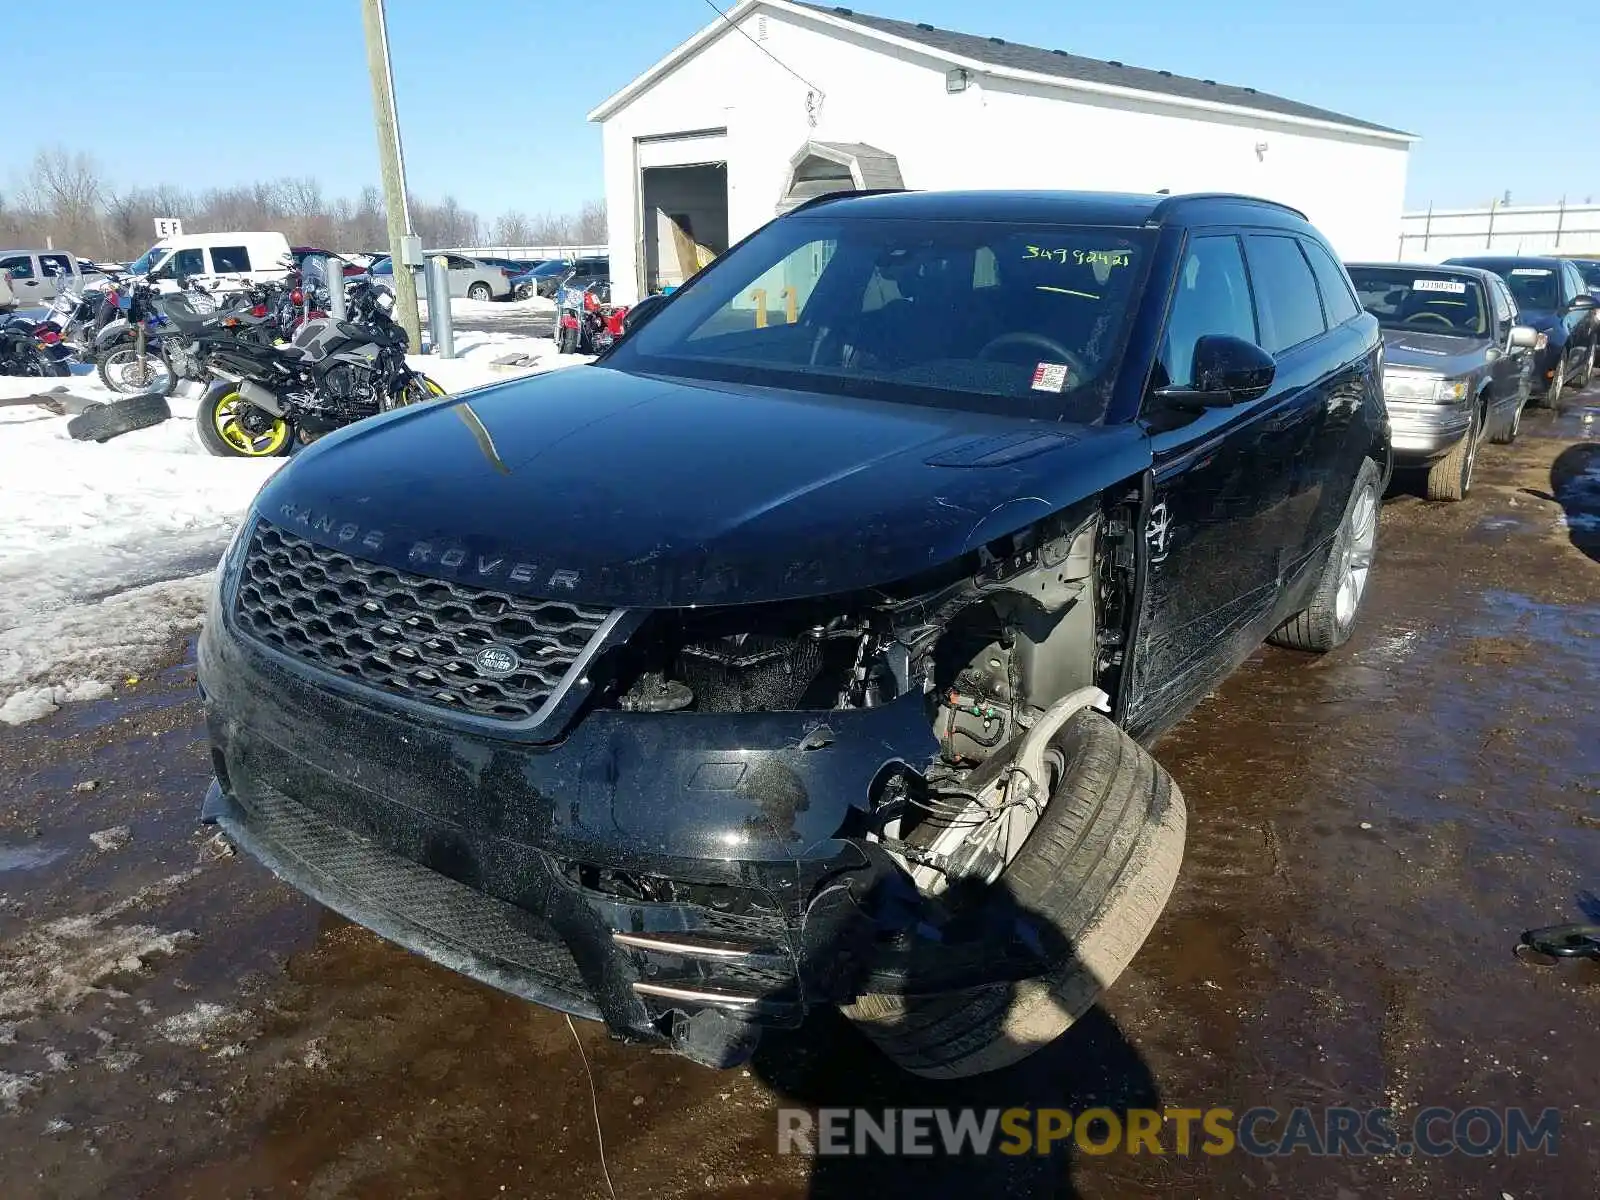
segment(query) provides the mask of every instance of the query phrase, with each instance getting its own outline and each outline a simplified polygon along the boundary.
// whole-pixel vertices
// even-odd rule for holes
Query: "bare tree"
[[[25,185],[31,207],[46,218],[64,246],[95,246],[103,251],[104,245],[100,229],[100,207],[103,185],[93,160],[83,153],[72,154],[59,146],[38,150]]]
[[[506,246],[517,246],[530,244],[532,240],[532,227],[527,214],[514,210],[501,216],[495,223],[492,238],[495,244]]]
[[[584,244],[597,244],[605,242],[607,238],[606,208],[602,200],[590,200],[583,204],[577,219],[577,241]]]
[[[0,245],[45,245],[127,261],[143,253],[152,243],[156,218],[179,217],[189,232],[253,229],[282,231],[295,244],[313,244],[337,251],[376,251],[388,248],[387,219],[379,189],[367,185],[354,201],[326,197],[317,178],[307,176],[208,188],[198,194],[172,184],[109,186],[90,157],[57,147],[38,151],[20,187],[0,197]],[[486,223],[450,195],[435,203],[411,199],[413,225],[427,246],[472,246],[486,236],[503,245],[578,244],[605,240],[604,205],[590,200],[578,213],[535,216],[514,210]]]

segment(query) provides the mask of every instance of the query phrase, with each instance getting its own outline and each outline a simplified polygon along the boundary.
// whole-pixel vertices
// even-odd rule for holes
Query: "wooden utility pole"
[[[402,240],[412,232],[411,228],[402,150],[397,120],[387,34],[384,0],[361,0],[374,106],[374,113],[386,210],[395,296],[395,318],[408,335],[413,353],[422,347],[415,274],[410,266],[403,264]]]

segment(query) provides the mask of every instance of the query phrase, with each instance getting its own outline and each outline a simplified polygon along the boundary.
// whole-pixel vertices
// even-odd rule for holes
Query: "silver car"
[[[455,253],[446,253],[451,297],[485,301],[511,296],[512,288],[510,271]],[[393,267],[390,259],[385,257],[374,262],[369,271],[377,286],[393,289]],[[436,255],[433,251],[425,256],[431,260]],[[418,280],[420,294],[424,281]]]

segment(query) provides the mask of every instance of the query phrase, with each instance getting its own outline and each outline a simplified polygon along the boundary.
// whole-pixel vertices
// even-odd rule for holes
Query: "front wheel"
[[[424,402],[445,396],[447,392],[435,381],[422,373],[413,373],[406,382],[396,402],[396,406],[401,406]]]
[[[1437,501],[1459,501],[1464,499],[1470,490],[1480,430],[1480,421],[1476,408],[1467,432],[1445,457],[1432,464],[1427,475],[1426,487],[1427,499]]]
[[[131,340],[117,343],[96,356],[96,368],[102,382],[109,390],[121,394],[134,394],[156,392],[168,397],[174,393],[179,379],[159,351],[147,347],[142,364],[136,343]]]
[[[480,282],[470,285],[467,294],[467,298],[474,301],[487,302],[493,300],[493,292],[489,285]]]
[[[1324,567],[1308,606],[1278,627],[1268,640],[1278,646],[1321,653],[1339,647],[1349,638],[1362,603],[1375,556],[1380,494],[1380,475],[1377,465],[1368,459],[1363,462]]]
[[[195,422],[201,442],[211,454],[224,457],[268,458],[285,454],[291,443],[291,429],[287,420],[276,417],[245,400],[231,384],[219,384],[207,391],[196,413]]]
[[[1050,972],[1038,977],[937,994],[863,994],[842,1011],[896,1066],[926,1078],[964,1078],[1007,1067],[1046,1047],[1089,1010],[1133,958],[1162,913],[1182,863],[1187,813],[1181,792],[1164,769],[1125,732],[1097,713],[1082,711],[1050,738],[1048,755],[1053,767],[1048,800],[1034,825],[994,883],[970,898],[974,916],[994,928],[1017,929],[1058,961]]]

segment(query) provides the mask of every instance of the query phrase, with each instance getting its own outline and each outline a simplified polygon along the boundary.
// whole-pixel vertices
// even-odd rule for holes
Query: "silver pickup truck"
[[[63,287],[80,293],[84,287],[106,282],[106,277],[92,263],[66,251],[30,249],[0,249],[0,274],[7,275],[12,306],[29,307],[48,305]],[[0,310],[8,304],[4,291],[0,291]]]

